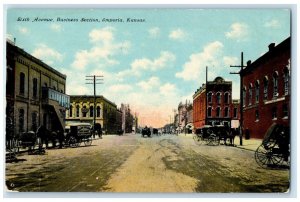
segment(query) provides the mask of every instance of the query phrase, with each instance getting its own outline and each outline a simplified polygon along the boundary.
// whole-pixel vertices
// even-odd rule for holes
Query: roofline
[[[69,95],[70,97],[70,101],[72,97],[76,97],[89,98],[94,98],[94,95]],[[117,107],[117,105],[103,96],[104,95],[97,95],[96,98],[101,98],[107,102]]]

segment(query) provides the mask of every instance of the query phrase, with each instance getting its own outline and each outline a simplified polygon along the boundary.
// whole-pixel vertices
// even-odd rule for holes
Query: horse
[[[37,130],[37,132],[36,132],[38,139],[39,137],[41,141],[41,145],[42,147],[44,143],[46,144],[46,148],[48,148],[49,141],[51,141],[52,145],[52,148],[56,147],[56,139],[58,139],[58,134],[56,132],[52,132],[49,130],[43,125],[41,125]]]

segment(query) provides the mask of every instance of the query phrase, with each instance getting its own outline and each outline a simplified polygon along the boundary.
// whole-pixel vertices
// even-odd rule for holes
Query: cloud
[[[152,77],[147,81],[142,81],[136,84],[143,89],[143,90],[148,91],[160,85],[160,81],[158,77]]]
[[[271,28],[279,28],[280,26],[280,24],[278,20],[272,19],[274,20],[269,21],[264,24],[264,27]]]
[[[174,75],[178,78],[181,78],[187,81],[190,80],[190,81],[195,80],[195,81],[200,79],[200,75],[202,79],[205,75],[205,70],[206,66],[213,67],[219,67],[220,65],[219,58],[222,52],[223,48],[223,44],[219,41],[215,41],[206,45],[203,49],[202,52],[192,54],[189,58],[189,61],[187,62],[183,65],[183,70],[180,72],[178,72]]]
[[[88,50],[80,50],[76,52],[74,62],[70,65],[74,68],[78,70],[82,70],[86,68],[90,65],[95,65],[98,67],[104,67],[111,66],[119,64],[119,61],[113,57],[119,54],[127,54],[132,44],[128,41],[116,42],[114,37],[116,29],[109,27],[105,27],[100,29],[94,29],[89,33],[89,37],[91,44],[92,42],[92,47]]]
[[[26,35],[30,33],[29,29],[25,27],[19,27],[18,30],[21,34]]]
[[[53,49],[49,47],[45,44],[41,43],[42,44],[37,44],[35,49],[33,50],[32,55],[39,59],[43,60],[43,61],[49,65],[51,65],[58,61],[58,62],[62,62],[63,60],[63,55],[54,49]]]
[[[132,86],[128,84],[115,84],[117,85],[113,85],[108,88],[110,92],[115,93],[123,92],[127,92],[132,90]]]
[[[186,34],[182,29],[178,28],[179,29],[173,30],[171,31],[169,35],[169,38],[173,40],[182,40],[186,38]]]
[[[167,83],[165,84],[160,87],[160,92],[161,94],[166,96],[167,95],[174,94],[175,90],[176,90],[176,86],[175,85],[170,83]]]
[[[160,29],[157,27],[152,27],[154,28],[150,28],[148,31],[149,34],[151,38],[155,38],[159,36],[160,34]]]
[[[50,26],[50,29],[56,32],[60,32],[62,29],[61,25],[56,23],[52,23]]]
[[[231,65],[238,65],[239,59],[237,57],[233,57],[225,56],[223,57],[223,61],[226,67],[227,65],[229,67]]]
[[[131,69],[133,74],[138,75],[139,75],[141,71],[147,70],[156,71],[162,69],[166,67],[174,62],[176,58],[174,54],[170,52],[166,51],[162,51],[159,57],[152,60],[147,58],[138,59],[134,60],[131,64]]]
[[[248,36],[248,25],[244,23],[233,23],[230,27],[230,31],[225,33],[225,36],[230,39],[234,39],[241,40],[246,39],[244,38]]]

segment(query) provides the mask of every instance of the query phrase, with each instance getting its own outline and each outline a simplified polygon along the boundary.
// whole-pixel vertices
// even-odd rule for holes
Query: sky
[[[131,109],[138,116],[140,124],[156,127],[160,127],[174,120],[174,112],[180,102],[192,101],[192,95],[205,81],[205,67],[208,66],[208,80],[212,80],[218,76],[233,82],[232,98],[239,99],[239,75],[229,73],[239,70],[229,65],[240,65],[241,52],[244,52],[244,64],[249,60],[254,61],[268,51],[268,45],[273,42],[277,44],[290,36],[290,10],[285,9],[153,9],[49,9],[11,8],[7,10],[6,37],[12,40],[16,37],[16,45],[38,58],[55,69],[67,75],[66,86],[66,94],[71,95],[93,95],[93,85],[85,84],[86,75],[104,75],[103,84],[97,85],[97,95],[101,95],[120,106],[121,103],[129,104]],[[73,21],[64,22],[57,19],[72,19]],[[36,17],[40,20],[44,19],[44,21],[35,21]]]

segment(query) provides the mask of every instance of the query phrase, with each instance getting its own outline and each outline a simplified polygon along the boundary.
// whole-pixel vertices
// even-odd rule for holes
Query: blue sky
[[[85,85],[85,75],[104,75],[104,84],[97,86],[97,94],[103,95],[120,106],[120,103],[129,103],[134,112],[138,114],[141,123],[145,125],[161,126],[170,121],[170,117],[180,101],[192,100],[192,96],[196,89],[205,82],[205,65],[209,70],[209,80],[213,80],[217,75],[233,82],[233,98],[239,98],[239,77],[228,73],[237,70],[228,66],[240,64],[240,53],[244,51],[244,61],[250,60],[254,61],[268,50],[268,45],[273,42],[277,44],[290,36],[290,11],[286,9],[25,9],[7,9],[6,37],[11,39],[15,37],[17,45],[56,69],[67,75],[67,94],[93,94],[92,85]],[[87,18],[99,19],[101,22],[57,22],[57,17],[77,19]],[[43,18],[52,18],[53,22],[32,22],[36,17]],[[124,22],[102,22],[103,18],[110,19],[122,19]],[[136,19],[144,19],[144,22],[127,22],[127,18]],[[17,21],[18,17],[31,19],[28,21]]]

